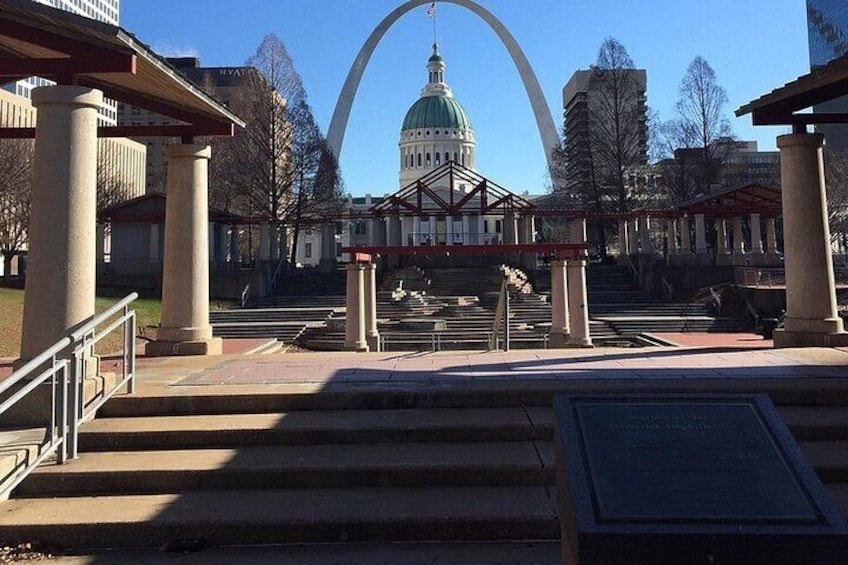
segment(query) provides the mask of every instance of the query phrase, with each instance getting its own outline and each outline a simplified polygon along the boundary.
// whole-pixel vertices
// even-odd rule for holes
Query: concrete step
[[[314,545],[298,545],[288,544],[258,547],[212,548],[196,544],[174,544],[163,549],[91,552],[85,555],[50,558],[51,565],[92,565],[108,563],[127,565],[274,565],[281,563],[292,565],[417,565],[425,564],[458,565],[480,564],[493,565],[561,565],[561,547],[558,540],[548,541],[489,542],[369,543],[326,543]]]
[[[158,547],[181,540],[194,540],[212,546],[319,542],[445,540],[557,540],[560,534],[550,487],[464,487],[400,488],[380,488],[193,491],[176,494],[137,495],[11,500],[4,504],[0,520],[0,545],[10,545],[37,540],[42,546],[65,548],[107,548]]]
[[[826,440],[848,440],[848,408],[844,407],[781,406],[778,410],[785,423],[789,426],[794,437],[799,441],[816,439],[821,441]]]
[[[496,442],[475,443],[397,443],[350,445],[316,445],[237,447],[226,449],[173,450],[162,444],[156,451],[138,451],[86,453],[66,466],[50,465],[39,467],[15,493],[16,498],[86,495],[171,493],[205,489],[263,489],[386,486],[492,486],[553,484],[553,448],[550,442]]]
[[[88,451],[211,448],[227,448],[232,446],[338,444],[468,441],[513,441],[552,438],[552,411],[547,408],[534,408],[412,409],[357,410],[308,410],[285,413],[159,416],[125,418],[98,418],[84,427],[80,435],[80,449]]]

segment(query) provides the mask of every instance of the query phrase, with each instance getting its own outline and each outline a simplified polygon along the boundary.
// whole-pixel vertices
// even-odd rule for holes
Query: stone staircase
[[[81,458],[63,467],[48,465],[38,469],[0,509],[0,544],[30,543],[59,552],[89,552],[109,548],[207,548],[200,556],[210,558],[215,547],[238,545],[245,552],[252,546],[291,544],[317,551],[329,542],[351,551],[357,541],[390,548],[397,542],[521,543],[526,552],[509,563],[556,563],[559,532],[554,493],[552,392],[557,391],[592,394],[649,391],[709,392],[753,390],[770,394],[822,480],[848,515],[848,382],[825,387],[780,384],[699,383],[691,379],[613,384],[603,379],[513,389],[458,386],[441,390],[331,390],[310,394],[284,392],[158,395],[113,398],[81,432]],[[501,563],[468,555],[449,563]],[[384,563],[405,563],[398,554]]]
[[[286,344],[293,343],[309,325],[321,325],[335,310],[331,307],[322,307],[300,307],[228,310],[219,310],[210,312],[210,320],[213,330],[213,335],[227,338],[250,337],[263,337],[276,338]]]
[[[715,317],[704,303],[668,303],[659,292],[644,292],[636,285],[627,267],[612,265],[592,265],[587,269],[587,292],[591,320],[602,323],[611,331],[619,336],[629,337],[647,333],[680,332],[737,332],[744,328],[745,320]],[[535,283],[540,292],[550,289],[550,271],[539,271],[536,275]]]

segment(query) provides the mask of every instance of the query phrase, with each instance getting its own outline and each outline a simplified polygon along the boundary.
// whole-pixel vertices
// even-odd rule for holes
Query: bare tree
[[[698,56],[690,64],[680,86],[675,119],[663,125],[667,157],[677,160],[667,169],[666,183],[674,200],[681,201],[707,194],[712,186],[718,183],[727,157],[735,148],[729,122],[726,115],[727,95],[725,89],[718,84],[715,72],[706,60]]]
[[[832,241],[842,241],[848,243],[848,152],[827,150],[825,154],[825,168],[828,208],[828,217],[831,236]]]
[[[31,189],[34,146],[32,140],[0,139],[0,251],[3,255],[5,264],[4,277],[9,277],[12,259],[22,251],[27,242],[31,205]]]
[[[555,154],[554,161],[559,164],[552,173],[552,181],[577,199],[583,208],[598,215],[631,211],[644,206],[649,195],[644,193],[646,185],[635,181],[647,164],[647,128],[645,98],[646,79],[644,71],[637,70],[625,47],[613,38],[607,38],[600,47],[596,64],[590,69],[584,106],[576,110],[584,115],[573,121],[573,127],[580,127],[582,131],[564,131],[564,150]],[[601,255],[606,255],[607,226],[601,218],[593,222],[594,241]]]

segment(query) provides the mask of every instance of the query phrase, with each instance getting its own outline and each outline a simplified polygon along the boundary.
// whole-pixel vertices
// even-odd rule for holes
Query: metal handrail
[[[4,499],[40,464],[55,454],[59,464],[64,464],[68,459],[77,457],[79,426],[122,387],[126,385],[128,394],[134,393],[136,372],[135,349],[136,320],[135,311],[129,309],[129,305],[138,297],[137,293],[132,293],[102,312],[93,316],[73,332],[59,340],[44,351],[23,365],[0,384],[0,396],[18,385],[24,385],[0,405],[0,415],[4,414],[32,392],[49,380],[51,384],[51,416],[45,439],[46,443],[38,447],[39,455],[16,470],[17,474],[7,481],[0,490],[0,499]],[[119,327],[123,327],[122,376],[118,383],[109,390],[104,390],[101,396],[88,406],[83,406],[85,377],[90,355],[95,344]],[[120,316],[98,332],[96,327],[107,322],[121,311]],[[37,376],[31,375],[41,369]]]
[[[624,255],[628,267],[639,288],[643,288],[642,280],[640,275],[630,256],[628,255]]]
[[[241,294],[240,302],[241,304],[241,308],[245,308],[246,305],[250,295],[250,288],[251,286],[249,282],[244,288]]]
[[[674,293],[674,288],[668,280],[663,276],[661,280],[662,284],[664,293],[668,301],[671,302],[673,301]]]
[[[749,301],[745,298],[746,309],[747,313],[753,318],[754,324],[754,328],[757,328],[760,324],[760,316],[756,310]]]
[[[716,310],[719,314],[721,311],[721,306],[722,302],[721,297],[712,287],[708,287],[709,289],[711,299],[716,307]]]

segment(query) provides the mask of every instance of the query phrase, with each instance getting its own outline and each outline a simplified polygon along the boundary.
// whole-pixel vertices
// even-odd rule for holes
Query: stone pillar
[[[103,96],[100,90],[74,86],[50,86],[33,89],[32,103],[38,109],[31,200],[31,218],[29,228],[29,247],[20,354],[20,363],[29,361],[95,314],[96,242],[97,113],[102,104]],[[89,374],[97,370],[96,364],[90,363]]]
[[[678,240],[678,233],[677,220],[674,218],[668,218],[668,241],[667,264],[671,266],[675,266],[680,264],[680,250]]]
[[[681,240],[680,263],[684,265],[692,264],[694,260],[691,244],[691,236],[689,220],[688,216],[684,216],[680,218],[680,242]]]
[[[737,216],[732,219],[733,239],[733,250],[731,258],[732,265],[739,266],[743,266],[747,264],[747,258],[745,250],[743,229],[741,217]]]
[[[504,244],[509,245],[517,244],[517,234],[516,219],[513,213],[506,213],[503,218],[503,240]]]
[[[168,167],[166,185],[165,247],[161,315],[161,322],[156,341],[147,344],[146,354],[156,356],[181,355],[204,355],[221,354],[222,338],[213,338],[209,317],[208,206],[208,163],[212,150],[207,146],[191,144],[167,146],[166,153]]]
[[[716,248],[716,255],[715,259],[716,265],[730,265],[730,254],[727,243],[727,235],[726,222],[724,218],[715,219],[716,239],[717,243]]]
[[[551,296],[552,326],[549,338],[549,348],[562,348],[567,346],[570,338],[568,290],[566,272],[566,260],[555,260],[550,263],[551,275]]]
[[[259,248],[258,252],[260,261],[269,261],[271,257],[270,227],[268,223],[266,223],[260,224],[259,233]]]
[[[706,233],[705,219],[704,214],[695,214],[695,260],[698,265],[706,265],[711,263],[711,258],[707,250]]]
[[[628,253],[632,256],[637,255],[639,250],[638,227],[638,219],[634,219],[629,222],[628,231],[629,242],[628,247]]]
[[[412,245],[417,246],[422,243],[421,222],[421,217],[417,215],[413,217],[413,238]]]
[[[777,248],[775,222],[775,218],[769,216],[766,220],[766,264],[770,266],[776,266],[781,264],[780,256],[779,256]]]
[[[336,227],[334,222],[326,222],[321,224],[321,256],[319,262],[319,270],[326,272],[335,270],[338,264],[336,256]]]
[[[787,311],[784,328],[774,332],[775,347],[845,345],[848,341],[844,332],[842,319],[837,315],[834,276],[830,243],[822,154],[823,135],[802,133],[778,136],[777,144],[780,149]]]
[[[229,243],[230,255],[230,269],[234,271],[239,270],[240,266],[240,260],[241,256],[240,253],[239,236],[240,226],[235,224],[230,226],[230,239]]]
[[[365,352],[369,351],[366,335],[365,287],[364,276],[365,266],[360,263],[351,263],[346,266],[346,309],[344,350],[348,351]]]
[[[653,243],[651,229],[651,219],[648,215],[641,219],[640,240],[640,253],[644,255],[653,255]]]
[[[380,351],[379,336],[377,321],[376,278],[376,264],[367,262],[364,266],[364,277],[365,321],[366,341],[371,351]]]
[[[763,265],[766,263],[762,240],[760,218],[760,214],[756,213],[751,213],[750,218],[751,248],[750,257],[750,265]]]
[[[628,228],[627,222],[624,218],[618,220],[618,243],[619,247],[618,262],[620,264],[625,264],[625,258],[629,253]]]
[[[525,215],[521,220],[520,242],[526,244],[535,244],[535,217],[532,215]],[[521,267],[527,271],[535,271],[538,263],[537,253],[525,252],[522,255]]]
[[[590,335],[586,269],[587,263],[585,251],[580,251],[580,258],[567,260],[567,269],[568,306],[570,335],[569,342],[570,346],[587,347],[593,347]],[[571,243],[586,243],[587,239],[586,226],[586,219],[572,221],[570,232]]]

